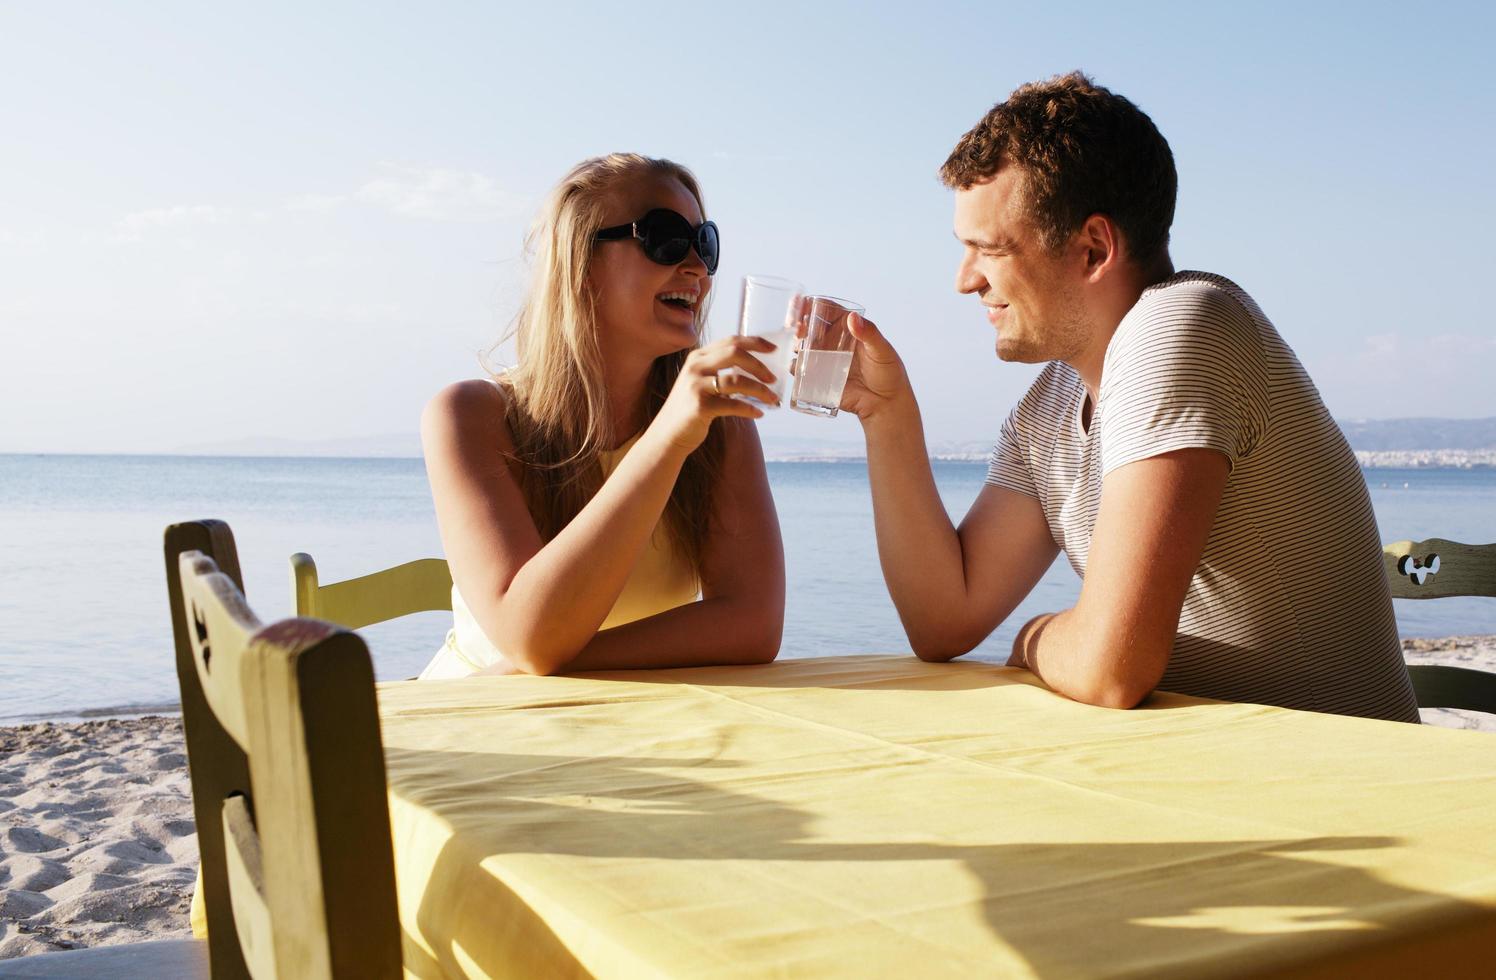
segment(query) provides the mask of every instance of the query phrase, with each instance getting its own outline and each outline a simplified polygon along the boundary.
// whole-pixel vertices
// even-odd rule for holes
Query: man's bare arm
[[[871,323],[855,317],[853,328],[860,342],[843,407],[860,415],[865,433],[880,561],[888,588],[915,653],[924,660],[948,660],[977,646],[1028,594],[1058,553],[1037,499],[994,485],[985,487],[957,530],[940,499],[928,458],[918,406],[896,353]]]
[[[1184,598],[1202,557],[1230,473],[1228,459],[1219,452],[1204,448],[1177,451],[1123,465],[1105,477],[1083,585],[1075,608],[1034,618],[1019,632],[1009,664],[1028,667],[1055,691],[1082,702],[1120,708],[1137,706],[1156,686],[1168,665]]]

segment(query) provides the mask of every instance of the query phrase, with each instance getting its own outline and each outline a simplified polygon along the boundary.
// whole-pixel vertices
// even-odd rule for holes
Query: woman
[[[615,154],[580,163],[556,186],[529,238],[536,276],[516,322],[519,366],[496,379],[457,382],[440,392],[423,412],[422,439],[442,539],[453,577],[454,629],[421,678],[451,678],[477,673],[526,673],[769,662],[778,653],[785,593],[781,541],[754,420],[763,413],[737,394],[772,403],[771,374],[749,351],[773,349],[766,340],[733,337],[699,347],[717,255],[717,227],[706,220],[694,175],[676,163],[630,154]]]

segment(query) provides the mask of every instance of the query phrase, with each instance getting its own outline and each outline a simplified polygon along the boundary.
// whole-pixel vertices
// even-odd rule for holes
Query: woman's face
[[[650,360],[697,344],[697,318],[712,284],[704,263],[693,248],[680,263],[668,266],[652,261],[635,238],[595,243],[588,283],[594,294],[600,342],[605,357],[638,355]],[[603,228],[631,223],[657,207],[677,211],[695,227],[704,220],[698,202],[677,178],[662,175],[645,175],[614,189],[605,205]]]

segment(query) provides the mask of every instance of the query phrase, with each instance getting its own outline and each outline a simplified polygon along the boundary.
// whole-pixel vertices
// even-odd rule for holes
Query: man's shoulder
[[[1255,302],[1240,286],[1223,276],[1208,272],[1182,271],[1143,291],[1127,318],[1134,323],[1176,322],[1194,324],[1205,322],[1224,322],[1251,326],[1261,313]]]
[[[1033,396],[1038,397],[1048,394],[1063,393],[1067,394],[1084,385],[1075,369],[1063,361],[1051,361],[1046,363],[1029,387],[1025,397]]]
[[[1161,357],[1202,357],[1214,362],[1260,359],[1273,329],[1250,296],[1232,281],[1212,273],[1182,272],[1145,290],[1120,324],[1107,350],[1107,370],[1119,361],[1156,360]]]
[[[1041,370],[1015,408],[1015,415],[1038,421],[1054,421],[1064,416],[1066,412],[1084,392],[1084,385],[1075,369],[1062,361],[1051,361]]]

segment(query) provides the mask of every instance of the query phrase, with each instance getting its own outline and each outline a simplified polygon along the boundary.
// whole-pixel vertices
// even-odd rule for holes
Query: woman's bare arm
[[[461,382],[439,392],[422,415],[422,439],[439,527],[454,581],[482,631],[516,668],[533,673],[554,673],[571,663],[591,642],[616,601],[657,525],[686,456],[699,444],[712,417],[734,415],[756,418],[760,410],[735,399],[716,397],[706,379],[725,366],[738,366],[757,376],[768,373],[748,352],[754,338],[736,338],[693,353],[666,405],[596,495],[554,539],[543,543],[505,456],[514,450],[505,417],[503,395],[494,385],[481,381]],[[749,377],[729,383],[746,391],[768,391]]]
[[[783,550],[779,526],[756,428],[746,420],[728,419],[723,471],[714,495],[714,518],[702,558],[703,600],[598,633],[566,667],[567,672],[646,667],[672,667],[771,662],[778,653],[782,632],[785,595]]]

